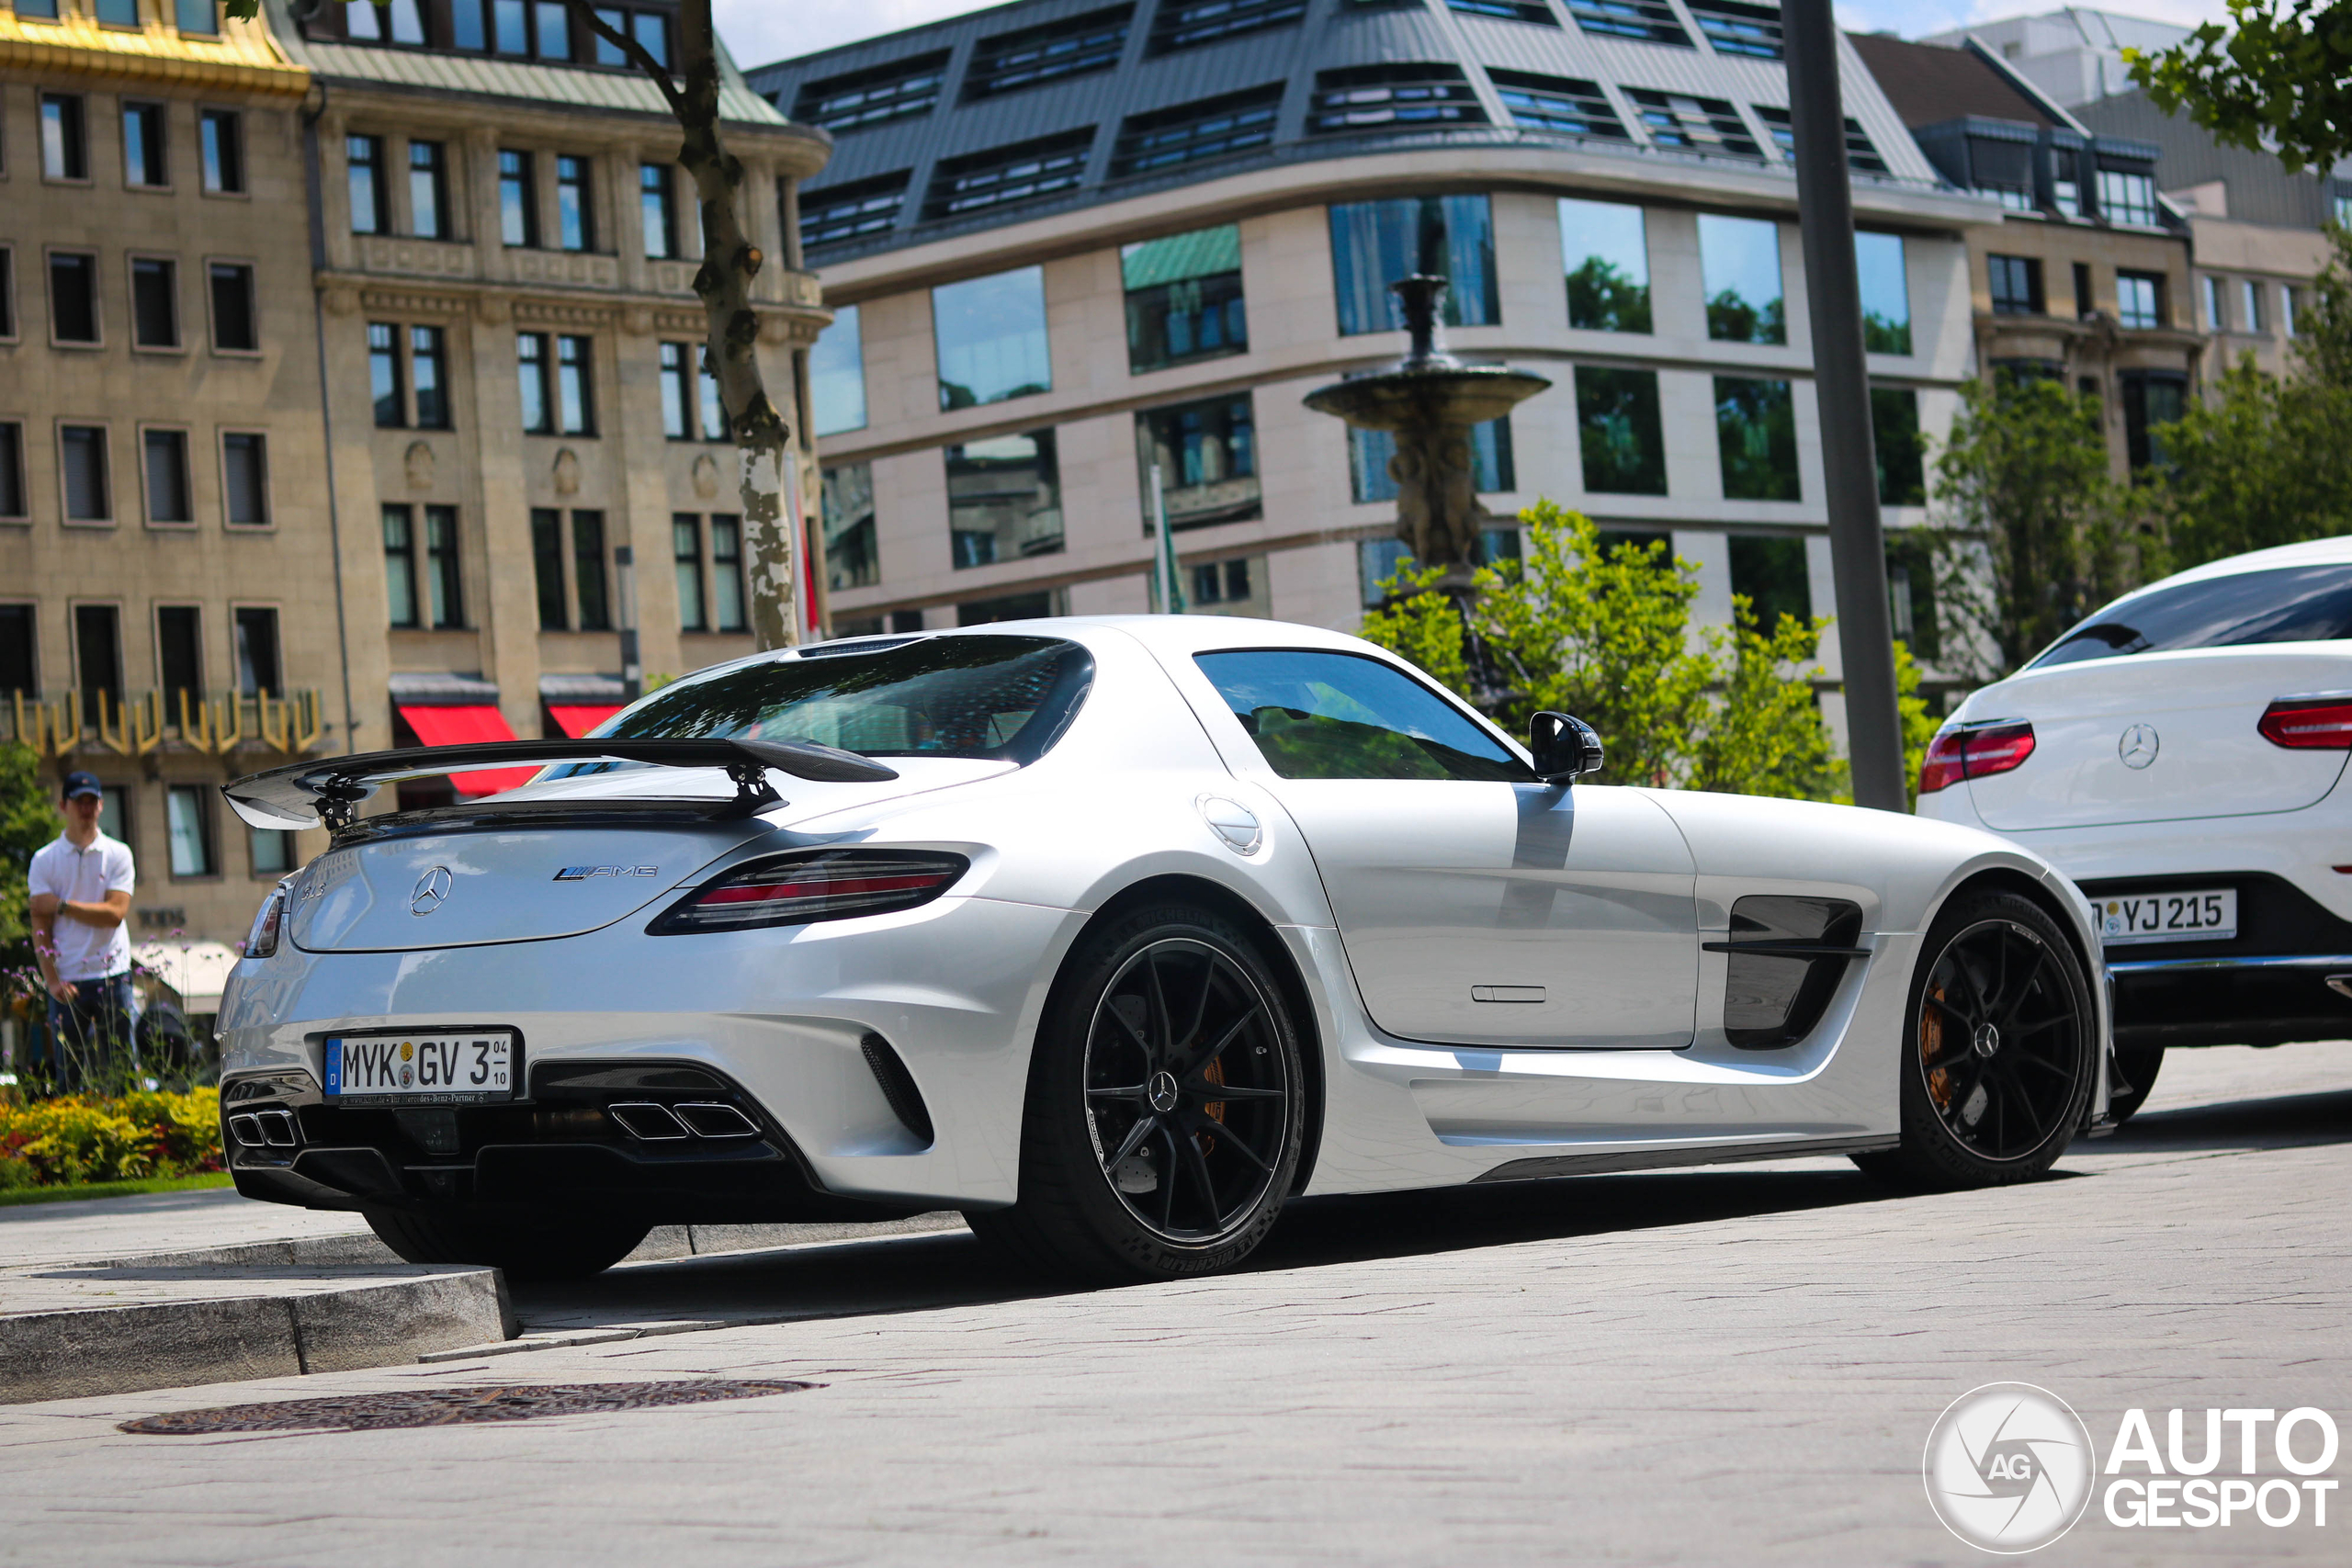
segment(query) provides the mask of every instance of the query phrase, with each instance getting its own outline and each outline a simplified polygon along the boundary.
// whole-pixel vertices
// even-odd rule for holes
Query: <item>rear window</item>
[[[599,727],[597,738],[809,739],[871,757],[935,756],[1031,762],[1057,739],[1091,686],[1094,661],[1082,647],[1058,638],[1004,636],[960,636],[877,643],[869,648],[823,645],[822,655],[752,663],[678,682]],[[615,764],[589,764],[573,772],[601,771]]]
[[[1431,779],[1532,781],[1537,776],[1503,745],[1442,699],[1391,665],[1357,655],[1311,650],[1266,650],[1204,653],[1195,660],[1277,775],[1295,779]]]
[[[2245,572],[2163,589],[2109,605],[2074,628],[2028,667],[2032,669],[2154,651],[2352,638],[2352,564],[2324,564]]]

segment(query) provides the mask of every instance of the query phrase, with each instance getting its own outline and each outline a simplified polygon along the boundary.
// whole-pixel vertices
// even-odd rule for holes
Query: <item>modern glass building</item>
[[[1508,552],[1516,511],[1540,496],[1585,511],[1613,533],[1666,539],[1702,567],[1702,614],[1727,621],[1736,591],[1770,610],[1832,611],[1806,304],[1777,10],[1724,0],[1025,0],[748,73],[780,110],[837,140],[823,178],[797,193],[804,252],[837,313],[810,364],[826,496],[835,632],[964,624],[1014,615],[1144,610],[1158,512],[1174,532],[1191,608],[1352,627],[1396,558],[1388,447],[1301,406],[1312,387],[1393,361],[1406,346],[1385,285],[1416,269],[1451,279],[1445,319],[1455,353],[1548,376],[1554,387],[1477,434],[1477,480]],[[1849,46],[1840,40],[1887,524],[1897,531],[1922,521],[1918,433],[1941,428],[1973,363],[1965,230],[2002,217],[1996,201],[1957,190],[1929,164]],[[1917,584],[1913,635],[1931,659],[1932,616]]]

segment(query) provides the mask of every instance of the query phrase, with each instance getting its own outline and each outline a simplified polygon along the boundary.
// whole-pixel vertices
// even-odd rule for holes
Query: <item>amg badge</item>
[[[652,878],[658,874],[657,867],[652,865],[622,866],[618,865],[573,865],[562,868],[555,874],[553,881],[583,880],[600,876]]]

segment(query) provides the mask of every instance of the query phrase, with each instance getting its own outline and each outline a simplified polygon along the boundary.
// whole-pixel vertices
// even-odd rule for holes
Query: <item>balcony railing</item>
[[[0,725],[8,727],[5,739],[28,745],[45,758],[111,753],[141,757],[160,750],[225,756],[240,749],[259,747],[290,756],[316,750],[322,732],[321,705],[316,690],[197,698],[184,689],[170,694],[151,690],[119,701],[107,690],[67,690],[57,696],[17,691],[0,708]]]

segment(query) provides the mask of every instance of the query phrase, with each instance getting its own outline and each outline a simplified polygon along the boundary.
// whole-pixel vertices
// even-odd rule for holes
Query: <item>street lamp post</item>
[[[1849,751],[1856,804],[1900,813],[1908,809],[1888,604],[1836,32],[1830,0],[1783,0],[1782,21],[1804,256],[1806,274]]]

